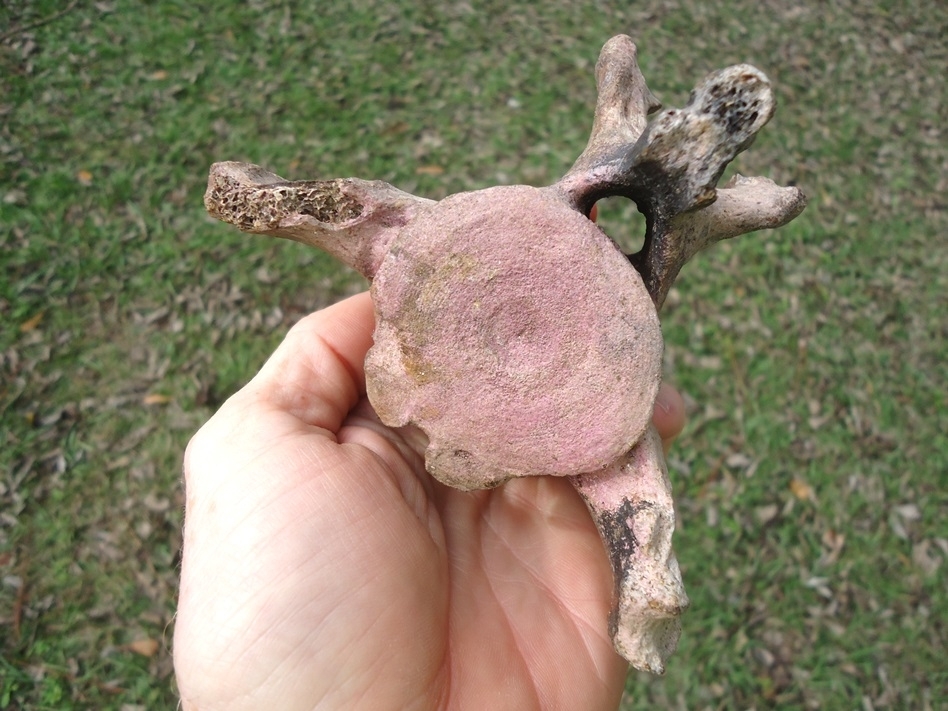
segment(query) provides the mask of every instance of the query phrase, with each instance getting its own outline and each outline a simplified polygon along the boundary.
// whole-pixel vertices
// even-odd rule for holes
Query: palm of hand
[[[361,363],[371,343],[372,305],[365,293],[305,319],[292,332],[253,382],[227,402],[191,443],[186,457],[187,513],[180,599],[174,650],[177,677],[185,708],[350,708],[393,709],[616,708],[628,667],[615,653],[605,625],[612,593],[611,572],[599,536],[581,499],[567,480],[546,477],[514,480],[495,490],[466,493],[444,487],[424,473],[422,433],[412,430],[392,430],[379,423],[364,397]]]

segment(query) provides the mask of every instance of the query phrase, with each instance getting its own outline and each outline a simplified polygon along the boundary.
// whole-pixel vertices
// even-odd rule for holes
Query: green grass
[[[721,244],[687,266],[663,313],[668,377],[687,394],[692,410],[690,424],[670,460],[681,523],[675,542],[691,601],[680,650],[662,679],[630,674],[625,708],[734,709],[938,708],[948,696],[946,558],[948,554],[948,359],[948,275],[945,117],[948,13],[936,3],[633,3],[311,3],[78,2],[68,13],[19,34],[9,31],[51,16],[66,3],[13,1],[0,6],[0,466],[0,709],[175,708],[170,649],[182,509],[180,461],[187,439],[221,401],[248,379],[296,318],[362,286],[352,274],[302,246],[245,237],[204,217],[201,199],[208,164],[224,159],[257,161],[290,178],[354,176],[382,179],[429,198],[498,183],[550,184],[585,146],[595,98],[592,70],[601,43],[620,31],[635,35],[648,85],[669,106],[684,104],[689,88],[708,71],[745,60],[762,68],[775,83],[779,112],[734,169],[802,185],[812,203],[789,227]],[[622,201],[608,201],[601,222],[618,240],[634,244],[643,224]]]

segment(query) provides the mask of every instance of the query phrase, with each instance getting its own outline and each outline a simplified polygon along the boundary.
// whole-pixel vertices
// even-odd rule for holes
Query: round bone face
[[[514,476],[569,475],[602,469],[628,450],[644,435],[660,379],[662,341],[657,313],[639,275],[615,244],[593,223],[566,203],[555,190],[508,186],[451,196],[426,210],[396,236],[376,273],[372,288],[377,320],[374,344],[366,360],[368,397],[384,423],[393,426],[415,423],[431,440],[425,457],[429,472],[444,482],[464,490],[494,485]]]

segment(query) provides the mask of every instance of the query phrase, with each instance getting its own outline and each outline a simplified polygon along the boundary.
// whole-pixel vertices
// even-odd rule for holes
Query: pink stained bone
[[[780,188],[768,179],[736,177],[719,191],[716,186],[725,168],[773,115],[774,103],[767,78],[754,67],[739,65],[711,74],[698,84],[685,108],[665,110],[649,123],[646,116],[661,108],[640,74],[633,42],[621,34],[604,45],[596,70],[599,97],[591,137],[582,155],[560,181],[546,188],[510,186],[459,194],[437,203],[407,194],[385,183],[352,179],[290,182],[251,164],[219,163],[212,166],[205,201],[209,213],[246,231],[293,239],[325,250],[371,279],[377,319],[374,345],[366,360],[367,392],[382,421],[392,426],[417,425],[430,437],[425,466],[434,477],[463,490],[497,485],[512,476],[568,475],[587,504],[611,559],[616,585],[610,629],[617,651],[638,668],[659,673],[678,642],[680,613],[688,604],[670,542],[676,520],[660,442],[648,423],[659,382],[662,341],[656,315],[682,265],[702,248],[742,233],[784,225],[801,212],[807,200],[798,188]],[[585,216],[598,199],[612,195],[630,197],[647,217],[648,230],[642,251],[627,258]]]
[[[645,433],[660,378],[662,341],[656,312],[642,282],[625,257],[600,229],[550,190],[512,185],[452,196],[432,208],[398,236],[377,272],[372,289],[377,318],[375,343],[365,362],[370,399],[384,422],[398,426],[412,422],[428,434],[427,468],[442,481],[461,489],[485,488],[515,476],[566,475],[601,469],[629,450]]]

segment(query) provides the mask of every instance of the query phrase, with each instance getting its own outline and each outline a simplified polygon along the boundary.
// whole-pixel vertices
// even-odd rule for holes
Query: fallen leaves
[[[768,505],[757,507],[754,512],[756,519],[761,526],[765,526],[776,520],[781,509],[775,504],[768,504]]]
[[[141,638],[130,643],[125,647],[130,651],[141,656],[149,658],[155,656],[158,652],[160,648],[160,641],[150,638]]]
[[[842,533],[831,528],[824,530],[821,536],[821,542],[823,546],[823,552],[819,560],[818,566],[825,567],[833,565],[838,562],[846,542],[846,536]]]
[[[912,548],[911,559],[914,565],[927,577],[933,576],[938,571],[942,564],[944,559],[939,553],[938,546],[928,539],[924,539],[914,544]]]
[[[816,501],[816,497],[814,489],[804,480],[798,477],[794,477],[790,480],[789,488],[794,497],[801,501]]]
[[[903,540],[907,541],[912,538],[912,531],[916,528],[915,524],[921,520],[922,516],[920,509],[916,504],[911,503],[893,506],[890,510],[888,520],[890,529],[895,536]]]
[[[161,393],[148,393],[142,399],[142,404],[146,406],[166,405],[172,401],[172,397]]]
[[[19,325],[19,329],[21,333],[28,333],[36,329],[42,321],[45,315],[45,311],[40,311]]]

